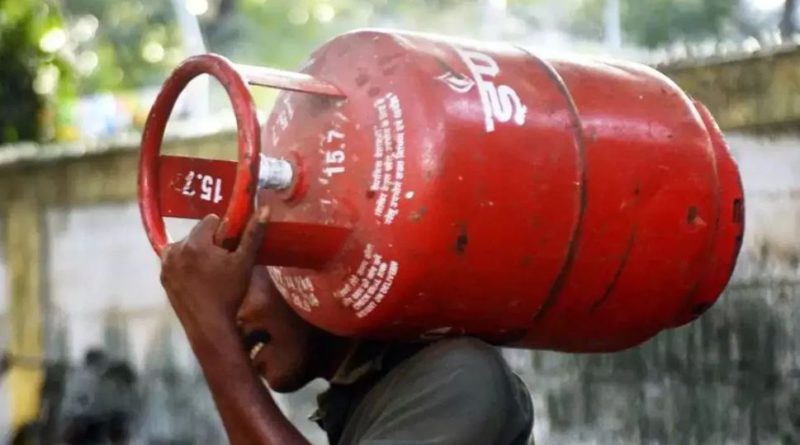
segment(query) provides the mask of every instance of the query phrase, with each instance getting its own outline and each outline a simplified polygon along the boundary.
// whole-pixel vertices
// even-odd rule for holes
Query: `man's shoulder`
[[[471,338],[455,338],[439,340],[424,346],[395,364],[368,392],[351,419],[344,444],[361,443],[360,439],[375,438],[386,438],[410,440],[437,437],[442,440],[429,443],[444,444],[488,443],[507,444],[526,443],[532,423],[532,407],[529,393],[522,382],[509,368],[498,349],[482,341]]]
[[[411,370],[422,373],[449,373],[451,377],[472,380],[491,377],[505,378],[513,374],[497,348],[482,341],[471,337],[458,337],[460,338],[444,339],[428,344],[402,362],[397,365],[397,369],[408,371]],[[453,370],[470,371],[456,374],[451,374]]]
[[[386,376],[388,386],[399,390],[419,390],[425,387],[433,389],[443,397],[449,397],[454,400],[467,399],[473,406],[484,402],[487,406],[497,404],[526,405],[530,403],[528,390],[520,378],[512,371],[503,357],[499,349],[481,340],[469,337],[461,337],[436,341],[424,347],[399,364]]]

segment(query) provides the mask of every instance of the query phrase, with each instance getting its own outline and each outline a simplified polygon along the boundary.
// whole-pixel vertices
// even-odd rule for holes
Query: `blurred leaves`
[[[0,143],[5,143],[44,138],[54,130],[46,125],[54,111],[50,104],[57,100],[69,98],[75,93],[72,69],[61,51],[66,42],[66,33],[58,6],[55,2],[39,0],[0,0],[0,87]]]
[[[76,43],[75,51],[87,60],[97,62],[84,67],[80,84],[81,94],[99,91],[131,89],[148,85],[159,85],[168,73],[183,58],[180,36],[171,2],[160,0],[101,1],[95,0],[69,0],[67,11],[72,23],[91,28],[96,23],[95,29],[90,38]]]
[[[4,62],[0,76],[3,108],[0,112],[0,143],[21,140],[75,139],[78,135],[78,97],[105,92],[129,92],[160,85],[168,73],[190,53],[184,44],[176,7],[198,16],[208,51],[218,52],[239,62],[290,68],[294,68],[318,46],[331,37],[354,28],[375,25],[434,30],[444,16],[450,16],[454,27],[463,27],[463,18],[458,12],[464,2],[453,0],[436,0],[412,2],[351,0],[73,0],[0,0],[0,54]],[[255,95],[271,95],[269,91],[260,91]]]
[[[569,9],[566,29],[570,34],[596,41],[603,38],[603,11],[606,0],[576,0],[570,3],[553,0],[238,0],[0,0],[0,143],[21,140],[76,139],[76,122],[87,122],[75,117],[79,97],[105,92],[141,95],[141,89],[158,87],[171,70],[192,52],[200,50],[199,44],[182,42],[188,27],[200,25],[206,50],[219,53],[237,62],[294,69],[325,41],[344,32],[369,26],[451,34],[477,38],[526,39],[545,29],[552,11]],[[750,35],[765,28],[753,20],[744,20],[740,0],[620,0],[623,32],[626,44],[654,48],[675,42],[714,38],[735,32]],[[275,93],[260,88],[253,92],[258,100]],[[785,13],[785,29],[793,29]],[[563,28],[563,19],[558,19],[559,33]]]
[[[204,33],[210,50],[221,53],[246,63],[276,66],[289,69],[294,68],[322,43],[336,35],[353,29],[369,26],[383,26],[432,31],[450,16],[460,29],[464,29],[464,20],[459,13],[466,5],[474,9],[475,1],[467,2],[453,0],[403,1],[375,0],[218,0],[208,15],[202,17]]]
[[[204,36],[209,51],[219,53],[238,62],[294,70],[317,48],[336,35],[358,28],[374,26],[434,31],[448,20],[452,23],[452,29],[465,30],[465,18],[463,12],[475,10],[476,1],[440,0],[417,1],[365,0],[212,0],[208,13],[200,16]],[[271,89],[254,89],[253,94],[258,106],[267,108],[277,92]]]
[[[739,6],[737,1],[729,0],[620,0],[622,29],[628,44],[652,48],[664,46],[677,41],[694,41],[722,36],[728,28],[735,25]],[[587,38],[598,39],[603,38],[603,12],[606,0],[582,0],[570,27],[573,32]]]

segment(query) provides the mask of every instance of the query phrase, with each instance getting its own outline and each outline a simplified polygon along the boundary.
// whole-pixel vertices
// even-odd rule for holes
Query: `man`
[[[90,349],[85,355],[84,362],[81,367],[77,368],[67,380],[62,411],[59,415],[60,443],[81,445],[102,444],[125,444],[129,442],[130,431],[138,405],[137,375],[126,361],[113,359],[100,349]]]
[[[263,266],[253,266],[270,214],[265,207],[252,217],[237,249],[231,252],[215,245],[213,239],[223,224],[213,215],[202,220],[183,241],[167,246],[162,255],[162,283],[202,367],[231,444],[295,445],[309,443],[282,414],[260,379],[276,392],[293,392],[319,376],[329,381],[331,388],[319,397],[318,423],[327,432],[331,445],[423,444],[434,445],[526,445],[532,428],[532,404],[527,390],[493,347],[472,338],[453,339],[427,344],[383,344],[338,337],[312,326],[296,315],[276,290]]]

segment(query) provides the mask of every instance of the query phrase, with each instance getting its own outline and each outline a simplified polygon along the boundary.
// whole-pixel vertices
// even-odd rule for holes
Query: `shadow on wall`
[[[82,363],[72,365],[65,359],[45,363],[45,381],[39,419],[15,432],[11,443],[16,444],[136,444],[161,445],[226,444],[226,436],[201,370],[194,360],[182,360],[182,352],[190,353],[182,332],[170,317],[163,317],[145,353],[144,366],[138,371],[134,369],[128,342],[128,320],[116,309],[110,309],[101,317],[105,320],[104,337],[97,340],[103,344],[103,348],[92,348],[86,351]],[[296,396],[279,398],[278,402],[294,422],[301,424],[313,404],[314,387]],[[62,323],[53,337],[61,339],[57,347],[68,348],[69,338],[68,323]],[[307,430],[306,435],[319,441],[320,431]],[[58,356],[70,357],[69,351],[61,349]]]
[[[508,351],[512,362],[533,392],[536,404],[537,439],[542,443],[588,444],[593,443],[719,444],[726,443],[757,444],[765,443],[796,444],[800,442],[800,285],[776,285],[760,287],[733,286],[719,303],[698,321],[688,326],[661,334],[641,347],[615,354],[569,355],[546,352],[525,353]]]
[[[146,366],[139,372],[135,371],[126,357],[121,357],[114,345],[126,338],[124,325],[106,325],[106,347],[89,349],[85,354],[83,362],[74,366],[64,361],[50,362],[45,365],[45,379],[39,419],[36,423],[26,425],[16,432],[12,440],[13,444],[49,444],[54,443],[77,444],[119,444],[136,443],[157,445],[166,444],[224,444],[225,440],[218,417],[206,388],[204,379],[197,369],[182,369],[176,362],[171,325],[165,322],[154,337],[158,339],[147,352]]]

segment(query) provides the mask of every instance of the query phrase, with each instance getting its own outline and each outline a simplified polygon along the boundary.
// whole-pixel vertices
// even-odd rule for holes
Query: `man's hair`
[[[84,357],[84,363],[86,366],[95,367],[104,365],[107,361],[107,355],[102,349],[98,348],[90,348],[86,353]]]

